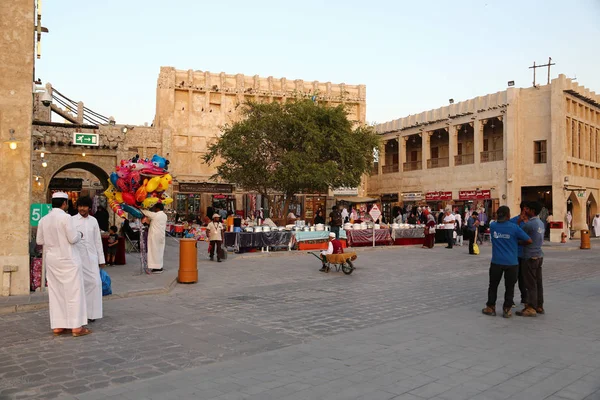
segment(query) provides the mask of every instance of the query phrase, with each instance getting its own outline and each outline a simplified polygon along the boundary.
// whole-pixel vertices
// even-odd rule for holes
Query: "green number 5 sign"
[[[53,205],[49,204],[35,203],[30,205],[30,225],[35,227],[38,226],[39,222],[43,216],[47,215],[51,210]]]

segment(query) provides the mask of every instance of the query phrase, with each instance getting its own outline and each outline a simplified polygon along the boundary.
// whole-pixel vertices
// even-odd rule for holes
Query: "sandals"
[[[76,332],[74,331],[72,331],[72,336],[75,337],[85,336],[91,334],[92,332],[92,330],[91,330],[86,327],[82,327],[80,331]]]
[[[62,329],[58,331],[52,331],[54,336],[58,337],[69,333],[70,329]]]

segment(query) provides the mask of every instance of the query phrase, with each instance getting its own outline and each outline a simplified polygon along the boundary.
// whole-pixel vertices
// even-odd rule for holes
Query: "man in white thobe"
[[[600,214],[596,214],[592,222],[593,230],[594,228],[595,237],[600,237]]]
[[[78,214],[72,217],[74,221],[76,229],[83,233],[83,239],[75,245],[82,264],[87,310],[87,317],[89,322],[93,322],[103,316],[102,303],[102,283],[100,275],[100,267],[104,267],[105,261],[102,242],[99,225],[96,219],[88,214],[93,204],[91,198],[87,196],[79,197],[77,202]]]
[[[84,237],[83,233],[76,230],[71,216],[67,214],[68,206],[68,194],[57,191],[52,197],[52,211],[41,219],[39,223],[36,240],[37,244],[43,246],[44,257],[47,271],[46,276],[48,284],[50,322],[54,335],[66,334],[71,329],[73,336],[83,336],[88,334],[92,331],[83,326],[87,324],[87,315],[82,266],[74,245]]]
[[[152,209],[152,211],[142,210],[143,214],[150,220],[150,225],[148,233],[148,268],[154,273],[163,273],[163,268],[166,228],[168,218],[164,211],[164,205],[158,202]]]

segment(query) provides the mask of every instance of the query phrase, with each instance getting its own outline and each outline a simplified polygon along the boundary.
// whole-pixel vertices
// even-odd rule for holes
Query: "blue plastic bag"
[[[111,295],[112,293],[111,283],[111,279],[104,269],[100,269],[100,273],[102,284],[102,295],[104,296]]]

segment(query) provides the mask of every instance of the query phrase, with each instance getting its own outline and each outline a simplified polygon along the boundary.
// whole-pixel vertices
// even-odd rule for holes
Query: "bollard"
[[[194,239],[180,239],[180,256],[178,276],[178,283],[195,283],[198,281],[197,258],[197,241]]]
[[[588,230],[581,230],[581,242],[580,249],[591,249],[590,236],[590,231]]]

